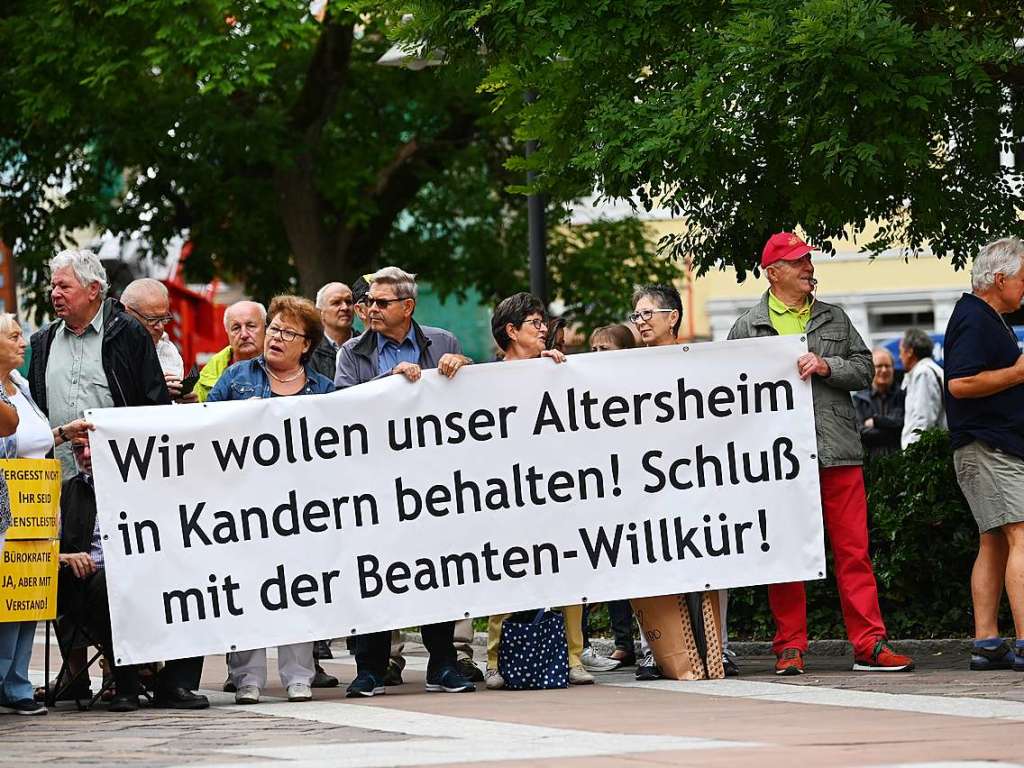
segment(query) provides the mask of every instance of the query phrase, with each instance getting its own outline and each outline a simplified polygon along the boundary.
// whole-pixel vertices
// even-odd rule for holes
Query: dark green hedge
[[[882,611],[891,638],[967,637],[972,632],[969,580],[979,533],[955,479],[948,433],[938,430],[926,433],[905,452],[871,461],[865,467],[872,557],[879,586]],[[733,639],[770,639],[774,628],[767,606],[767,589],[763,587],[735,590],[730,594],[729,629]],[[845,638],[845,633],[829,554],[829,576],[825,580],[807,583],[810,638]]]

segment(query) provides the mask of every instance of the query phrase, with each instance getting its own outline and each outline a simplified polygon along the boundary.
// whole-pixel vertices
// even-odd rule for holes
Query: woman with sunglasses
[[[329,393],[335,389],[332,382],[311,368],[310,359],[323,334],[319,312],[308,299],[291,296],[278,296],[273,299],[269,308],[263,354],[256,358],[236,363],[227,369],[207,397],[207,402]],[[290,701],[307,701],[312,698],[311,683],[315,673],[313,654],[314,643],[310,641],[278,647],[278,671]],[[228,657],[229,675],[236,689],[236,704],[257,704],[267,680],[267,649],[254,649],[230,653]]]

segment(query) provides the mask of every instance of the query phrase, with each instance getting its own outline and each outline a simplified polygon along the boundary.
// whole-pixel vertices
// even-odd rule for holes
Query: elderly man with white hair
[[[945,333],[946,411],[957,479],[980,530],[980,543],[971,578],[975,638],[970,667],[975,670],[1016,669],[1024,671],[1024,466],[1024,361],[1016,335],[1002,316],[1018,309],[1024,296],[1024,243],[1015,238],[1004,238],[982,247],[972,266],[972,293],[965,293],[956,304]],[[1004,585],[1015,625],[1016,641],[1014,648],[999,635],[998,612]]]
[[[32,336],[29,378],[32,396],[55,429],[81,418],[85,409],[170,403],[170,397],[154,346],[144,328],[114,299],[104,299],[108,286],[106,273],[98,257],[90,251],[71,249],[60,252],[49,262],[52,306],[58,319]],[[55,456],[61,461],[63,478],[68,479],[79,471],[67,441],[57,447]],[[71,439],[59,434],[61,440]]]
[[[49,261],[52,305],[58,320],[34,333],[31,339],[32,356],[29,377],[32,397],[58,432],[58,439],[70,440],[63,425],[80,418],[86,408],[127,407],[170,403],[170,397],[151,337],[143,327],[116,299],[104,299],[108,286],[106,272],[97,256],[89,250],[68,249],[59,253]],[[192,693],[199,685],[203,658],[168,660],[158,677],[152,705],[177,709],[198,709],[210,706],[206,697]],[[57,456],[62,462],[62,475],[65,480],[78,475],[78,467],[70,451],[62,455],[61,448],[71,446],[65,443],[57,447]]]
[[[194,391],[199,401],[203,403],[226,369],[235,363],[256,358],[263,353],[267,311],[263,304],[253,301],[243,300],[231,304],[225,311],[223,320],[230,344],[211,358],[200,372]]]

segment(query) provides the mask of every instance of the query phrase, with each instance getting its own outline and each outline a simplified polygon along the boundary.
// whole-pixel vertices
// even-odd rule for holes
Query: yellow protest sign
[[[0,557],[0,622],[46,620],[55,618],[57,598],[57,573],[59,565],[59,540],[13,541],[7,540],[3,546],[3,551]]]
[[[6,479],[9,491],[13,521],[6,534],[7,540],[53,539],[58,537],[59,511],[59,496],[61,484],[60,462],[52,459],[0,459],[0,467]]]

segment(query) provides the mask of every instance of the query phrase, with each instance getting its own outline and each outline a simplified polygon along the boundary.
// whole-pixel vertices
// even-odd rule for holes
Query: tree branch
[[[308,147],[314,145],[319,139],[323,128],[333,111],[339,96],[348,79],[353,41],[353,21],[344,24],[335,22],[329,14],[316,45],[301,92],[291,110],[291,123],[296,130],[304,135]]]
[[[373,184],[365,192],[375,205],[375,213],[370,220],[355,230],[348,227],[340,227],[336,235],[336,248],[341,252],[348,250],[369,254],[377,252],[389,233],[396,217],[407,208],[429,177],[443,169],[450,154],[467,146],[476,134],[476,115],[454,108],[447,127],[431,139],[421,142],[415,138],[399,146],[390,162],[379,171]]]

